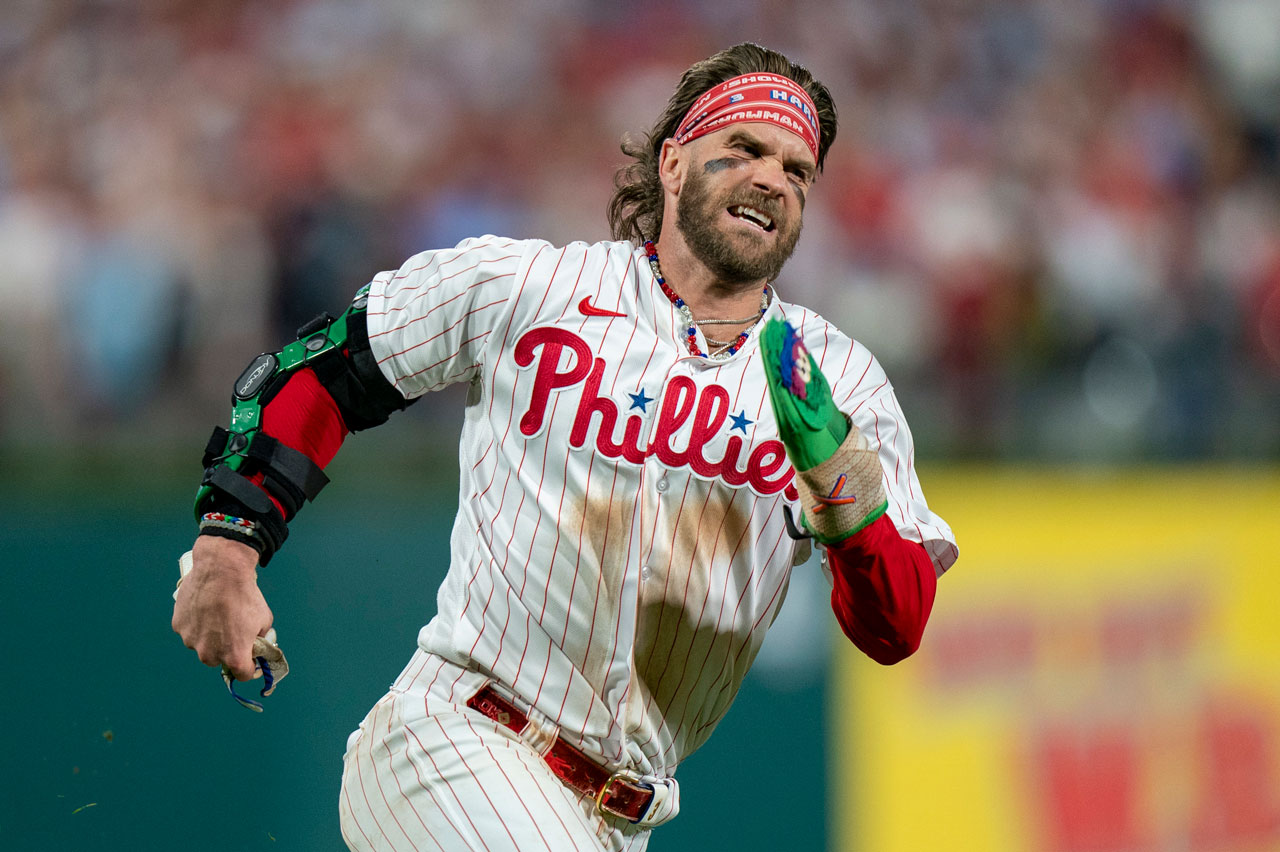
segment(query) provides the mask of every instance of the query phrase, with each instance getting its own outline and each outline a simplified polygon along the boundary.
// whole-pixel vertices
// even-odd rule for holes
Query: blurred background
[[[238,711],[167,630],[169,582],[193,531],[187,514],[208,429],[226,420],[230,383],[255,353],[276,349],[318,311],[339,312],[359,286],[416,252],[485,233],[563,241],[607,238],[604,216],[623,134],[645,132],[689,64],[737,41],[758,41],[800,60],[832,89],[842,126],[806,212],[806,233],[777,285],[787,298],[814,306],[879,355],[914,429],[925,490],[960,536],[962,561],[944,581],[934,628],[911,678],[995,640],[981,631],[1007,610],[965,609],[1001,572],[1091,570],[1105,590],[1079,600],[1090,624],[1179,564],[1192,576],[1232,576],[1235,592],[1217,599],[1189,579],[1165,597],[1203,601],[1192,646],[1157,631],[1150,641],[1198,662],[1232,637],[1234,603],[1274,596],[1280,460],[1280,0],[672,0],[656,4],[583,0],[355,3],[338,0],[5,0],[0,16],[0,542],[10,561],[1,585],[5,646],[17,650],[5,715],[7,750],[0,841],[8,849],[335,849],[338,760],[343,739],[407,659],[446,563],[461,396],[451,391],[350,442],[330,472],[334,482],[264,578],[296,675],[259,718]],[[876,825],[875,770],[920,754],[868,756],[852,779],[844,770],[862,758],[842,717],[886,681],[831,636],[821,579],[800,571],[776,630],[722,732],[682,770],[687,807],[654,848],[909,849],[926,841]],[[948,830],[950,848],[992,850],[1280,850],[1280,730],[1268,723],[1227,741],[1255,757],[1256,771],[1227,779],[1176,761],[1189,782],[1241,787],[1244,812],[1202,832],[1148,805],[1161,796],[1155,757],[1103,778],[1132,799],[1132,818],[1073,829],[1070,814],[1096,812],[1093,798],[1057,817],[1012,806],[1009,835]],[[1247,676],[1263,697],[1226,706],[1280,719],[1280,629],[1251,614]],[[1172,492],[1188,496],[1147,526],[1122,523],[1065,567],[1035,562],[1092,526],[1098,494],[1121,495],[1109,523]],[[1074,472],[1029,495],[1027,525],[1050,518],[1038,546],[1002,550],[1009,515],[967,513],[1048,469]],[[795,780],[759,807],[721,798],[723,776],[778,771]],[[1042,747],[1089,767],[1129,753],[1071,733]],[[1187,751],[1228,748],[1188,720],[1201,718],[1199,697],[1163,732]],[[1041,621],[1027,647],[1113,671]],[[1001,598],[1010,610],[1049,613],[1062,589],[1048,585]],[[1169,533],[1194,527],[1272,547],[1239,553]],[[415,595],[398,584],[408,558],[428,563]],[[1137,533],[1174,549],[1121,556]],[[1121,711],[1096,701],[1084,716],[1104,727]],[[1045,787],[1071,802],[1075,774]],[[1043,707],[1004,708],[1026,723]],[[1108,593],[1108,577],[1137,575]]]

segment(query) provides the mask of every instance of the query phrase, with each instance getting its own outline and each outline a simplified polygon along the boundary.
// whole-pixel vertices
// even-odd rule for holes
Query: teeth
[[[763,228],[768,229],[772,224],[772,219],[756,209],[741,205],[737,205],[730,211],[735,215],[741,218],[748,219],[757,223]]]

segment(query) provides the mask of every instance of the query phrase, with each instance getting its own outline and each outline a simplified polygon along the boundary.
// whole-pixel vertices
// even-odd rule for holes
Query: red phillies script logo
[[[721,479],[733,488],[748,485],[762,496],[782,492],[787,499],[798,500],[798,493],[792,484],[794,469],[788,464],[783,444],[775,438],[753,446],[743,468],[739,468],[745,442],[740,436],[729,436],[722,460],[708,460],[703,450],[720,433],[730,412],[730,396],[724,388],[713,384],[699,391],[692,378],[676,375],[666,387],[651,444],[641,447],[644,419],[636,414],[626,417],[621,441],[613,440],[620,411],[612,399],[598,395],[607,362],[593,355],[587,343],[576,335],[560,328],[535,328],[516,341],[515,362],[522,368],[537,363],[529,407],[520,420],[520,432],[530,438],[542,430],[551,391],[583,384],[569,443],[575,449],[584,447],[593,413],[601,415],[596,439],[596,450],[609,458],[621,458],[638,465],[651,455],[670,468],[688,467],[701,477]],[[687,449],[679,450],[673,444],[673,437],[692,419]],[[559,368],[565,349],[574,353],[573,365],[562,372]]]

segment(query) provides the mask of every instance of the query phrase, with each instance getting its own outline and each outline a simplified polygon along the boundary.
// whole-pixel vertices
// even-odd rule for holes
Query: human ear
[[[673,140],[669,138],[663,142],[659,157],[658,171],[659,177],[665,189],[670,192],[678,195],[687,169],[687,153],[684,147]]]

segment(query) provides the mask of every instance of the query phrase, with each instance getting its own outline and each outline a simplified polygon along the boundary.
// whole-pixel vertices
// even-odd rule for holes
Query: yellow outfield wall
[[[921,650],[899,665],[883,669],[843,642],[836,656],[829,729],[832,741],[831,848],[863,852],[1280,852],[1280,470],[1210,470],[1081,474],[953,471],[933,476],[923,471],[930,505],[954,527],[961,558],[942,580]]]

